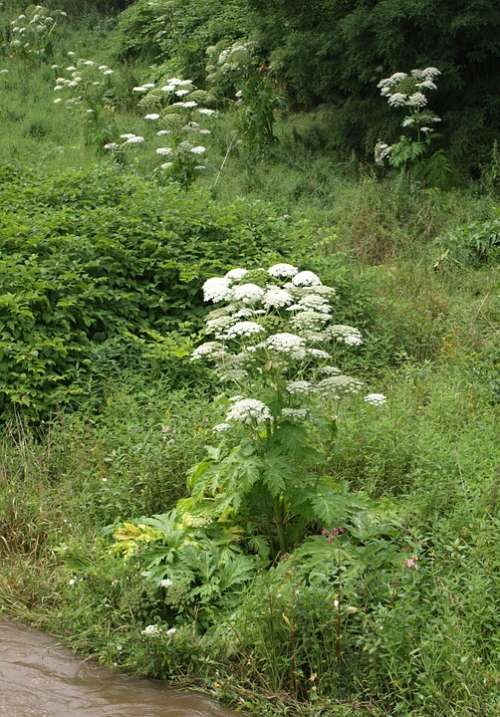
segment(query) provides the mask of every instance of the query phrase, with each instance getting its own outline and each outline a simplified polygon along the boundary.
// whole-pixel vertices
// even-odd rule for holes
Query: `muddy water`
[[[55,640],[39,633],[11,623],[0,621],[0,717],[230,717],[230,713],[200,697],[168,690],[159,684],[143,680],[135,680],[81,661],[60,647]]]

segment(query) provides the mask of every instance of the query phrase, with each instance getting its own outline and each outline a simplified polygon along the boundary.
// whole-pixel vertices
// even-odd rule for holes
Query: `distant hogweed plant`
[[[374,152],[376,164],[383,165],[387,161],[389,165],[398,168],[403,168],[422,158],[431,145],[436,133],[434,125],[441,122],[441,118],[435,113],[428,109],[428,93],[437,89],[436,79],[441,73],[436,67],[428,67],[423,69],[414,69],[408,74],[404,72],[396,72],[391,76],[380,81],[377,85],[382,96],[386,98],[390,107],[404,110],[405,115],[400,126],[408,133],[401,135],[399,141],[391,145],[385,142],[380,141],[376,144]]]
[[[111,152],[127,150],[132,146],[144,145],[145,150],[157,159],[156,171],[172,178],[186,188],[190,186],[199,174],[207,169],[206,156],[207,151],[206,140],[211,134],[211,130],[204,125],[217,116],[216,110],[204,106],[203,102],[209,94],[197,89],[191,80],[171,77],[159,83],[146,83],[133,88],[134,93],[142,96],[139,102],[139,109],[146,112],[143,117],[146,124],[144,134],[128,133],[121,134],[118,141],[106,143],[104,149]]]
[[[23,55],[27,57],[40,58],[47,57],[51,53],[53,35],[60,22],[67,16],[66,12],[61,10],[50,10],[42,5],[30,5],[11,22],[11,38],[9,44],[9,50],[12,55]]]

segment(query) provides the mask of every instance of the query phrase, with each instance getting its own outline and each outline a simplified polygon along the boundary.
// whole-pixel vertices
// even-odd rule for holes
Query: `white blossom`
[[[395,107],[405,106],[407,101],[408,96],[406,94],[399,92],[390,95],[388,101],[388,105]]]
[[[173,585],[173,581],[169,578],[165,578],[165,579],[160,580],[159,585],[161,587],[167,589]]]
[[[137,135],[133,135],[135,136],[130,137],[126,140],[125,144],[140,144],[145,142],[144,137]]]
[[[264,423],[272,418],[270,410],[264,403],[256,399],[241,399],[233,403],[226,417],[226,421],[234,421],[246,424],[256,423],[259,424]]]
[[[195,349],[192,354],[192,359],[197,360],[203,358],[214,358],[219,357],[224,354],[224,349],[221,343],[214,341],[210,341],[202,344]]]
[[[282,413],[282,417],[294,421],[298,421],[305,420],[308,416],[308,410],[304,408],[283,408]]]
[[[171,154],[173,150],[171,148],[165,147],[161,147],[156,149],[156,154],[163,156],[167,156]]]
[[[190,151],[192,154],[199,155],[203,154],[206,152],[206,148],[203,146],[199,145],[191,148]]]
[[[284,263],[279,263],[272,266],[268,269],[268,274],[273,277],[278,278],[289,278],[293,277],[298,273],[298,269],[290,264]]]
[[[161,628],[157,625],[149,625],[141,631],[141,634],[147,637],[154,638],[159,637],[161,634]]]
[[[293,277],[292,281],[293,285],[297,287],[304,286],[311,286],[322,283],[318,276],[314,273],[310,271],[301,271]]]
[[[222,336],[223,332],[233,325],[234,321],[233,317],[229,316],[220,316],[207,320],[205,328],[205,332],[208,334],[214,334],[219,337]]]
[[[211,301],[217,303],[229,299],[231,295],[230,284],[227,278],[221,277],[214,277],[214,278],[207,279],[203,285],[204,301],[207,302]]]
[[[228,329],[226,336],[229,339],[240,337],[246,337],[256,335],[264,331],[263,327],[255,322],[251,321],[241,321],[238,322]]]
[[[273,286],[268,289],[265,294],[263,300],[263,304],[268,308],[281,308],[289,306],[293,302],[293,298],[289,292],[284,289],[281,289]]]
[[[295,334],[285,332],[281,332],[269,336],[266,341],[266,347],[271,350],[281,353],[286,353],[295,358],[305,358],[305,343],[303,338]]]
[[[355,345],[359,345],[363,343],[361,332],[356,328],[346,325],[333,325],[328,328],[328,330],[331,336],[336,340],[351,346]]]
[[[321,380],[317,385],[318,390],[321,392],[328,392],[333,394],[352,393],[356,393],[361,389],[363,385],[361,381],[350,376],[339,374],[341,375],[331,376]]]
[[[222,422],[222,423],[217,424],[213,427],[213,431],[217,433],[224,433],[230,430],[231,429],[231,425],[230,424],[226,422]]]
[[[329,302],[324,297],[314,293],[309,293],[299,299],[298,304],[305,309],[312,310],[318,312],[327,314],[331,313],[331,308]]]
[[[306,395],[312,392],[314,388],[313,384],[309,381],[305,380],[297,380],[288,383],[286,387],[287,392],[292,395]]]
[[[234,300],[243,302],[245,304],[255,304],[262,300],[264,293],[263,289],[254,283],[247,283],[235,287],[234,289],[233,296]]]
[[[327,360],[331,358],[330,354],[327,352],[323,350],[314,348],[308,348],[307,351],[307,355],[320,360]]]
[[[160,114],[156,113],[149,113],[144,116],[144,119],[150,121],[155,121],[159,119],[160,119]]]
[[[331,366],[324,366],[318,369],[318,373],[321,375],[328,376],[340,375],[341,373],[340,369],[338,367],[329,365]]]
[[[408,106],[421,108],[427,105],[427,99],[425,95],[421,92],[414,92],[409,98],[407,102]]]
[[[232,281],[239,281],[243,278],[248,274],[248,270],[243,268],[236,268],[231,270],[226,273],[225,278],[226,278]]]
[[[380,393],[370,393],[365,396],[364,399],[365,402],[375,406],[380,406],[385,404],[387,399],[385,395]]]

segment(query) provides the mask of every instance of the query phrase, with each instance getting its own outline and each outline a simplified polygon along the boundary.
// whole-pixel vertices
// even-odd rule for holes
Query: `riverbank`
[[[0,613],[52,634],[83,659],[184,688],[193,687],[246,714],[258,716],[343,717],[494,717],[498,706],[497,554],[498,516],[498,238],[500,231],[497,154],[476,180],[454,177],[438,187],[404,172],[382,170],[357,157],[347,158],[332,147],[329,108],[307,113],[275,111],[274,141],[252,154],[234,139],[242,127],[237,108],[225,109],[193,148],[208,159],[199,177],[178,174],[176,181],[160,173],[155,143],[168,142],[167,115],[141,105],[145,82],[180,73],[176,64],[160,70],[143,59],[119,58],[113,48],[116,17],[89,14],[68,19],[53,45],[50,63],[6,52],[2,60],[0,95],[5,130],[0,141],[0,415]],[[334,323],[336,340],[328,345],[327,378],[305,409],[297,402],[282,408],[258,380],[221,388],[214,372],[190,356],[202,339],[207,311],[202,295],[203,282],[237,267],[249,268],[253,296],[275,296],[281,272],[292,272],[284,291],[311,302],[305,286],[292,284],[300,268],[320,287],[311,320]],[[236,393],[269,401],[275,422],[307,415],[306,425],[285,424],[286,442],[269,456],[261,446],[262,433],[240,434],[234,446],[222,429]],[[54,83],[78,59],[112,70],[97,122],[61,109]],[[272,314],[267,305],[243,329],[289,336],[289,312]],[[326,416],[317,419],[318,404],[341,371],[360,392],[332,396]],[[103,150],[132,132],[146,141]],[[263,476],[275,493],[244,491]],[[258,377],[282,365],[275,355],[259,367]],[[14,3],[2,5],[1,26],[11,25]],[[296,489],[317,480],[316,501]],[[232,501],[217,514],[209,512],[226,492]],[[215,482],[205,492],[195,491],[207,476]],[[292,378],[303,382],[306,368],[295,369]]]

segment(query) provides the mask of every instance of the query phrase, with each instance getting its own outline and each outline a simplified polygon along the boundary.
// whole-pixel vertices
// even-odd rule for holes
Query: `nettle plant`
[[[156,170],[164,175],[169,176],[186,188],[192,184],[198,175],[207,170],[205,141],[211,134],[211,130],[205,125],[217,117],[217,111],[203,105],[203,101],[209,99],[208,93],[197,89],[191,80],[171,77],[164,80],[158,86],[154,83],[146,83],[133,88],[134,93],[144,95],[138,104],[140,110],[145,111],[144,119],[148,126],[144,134],[126,133],[120,135],[121,142],[110,142],[105,145],[105,149],[114,152],[128,150],[131,146],[144,145],[147,152],[153,153],[158,162]]]
[[[434,125],[441,122],[441,118],[435,113],[427,108],[428,104],[428,93],[437,89],[436,79],[441,73],[436,67],[429,67],[424,69],[414,69],[408,74],[404,72],[396,72],[391,76],[380,81],[377,86],[380,90],[380,94],[386,98],[390,107],[403,110],[405,115],[400,126],[408,133],[400,136],[399,141],[391,145],[381,141],[377,143],[374,150],[375,163],[382,166],[386,160],[390,166],[397,168],[404,168],[421,159],[428,151],[436,135]]]
[[[30,5],[11,22],[11,38],[8,46],[10,54],[34,58],[43,58],[51,54],[53,36],[58,26],[68,15],[65,11],[55,9],[51,10],[41,5]]]

